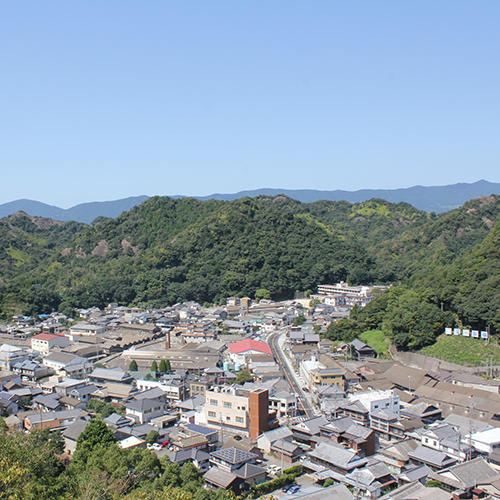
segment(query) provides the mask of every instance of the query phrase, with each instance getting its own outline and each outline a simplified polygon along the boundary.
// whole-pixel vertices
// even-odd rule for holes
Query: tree
[[[152,444],[157,442],[160,436],[157,430],[152,430],[147,434],[146,439],[147,443]]]
[[[115,407],[110,403],[102,401],[95,399],[90,399],[87,404],[87,410],[94,410],[96,414],[102,418],[106,418],[116,411]]]
[[[152,363],[151,368],[151,372],[155,372],[154,373],[158,372],[158,367],[157,362],[155,359]]]
[[[136,371],[138,370],[138,366],[136,361],[134,360],[132,360],[129,365],[129,370],[132,371]]]
[[[300,314],[302,315],[297,316],[293,323],[293,326],[301,326],[306,320],[304,316],[304,315]]]
[[[246,382],[253,382],[254,379],[249,370],[245,369],[241,369],[238,373],[234,382],[240,385],[244,384]]]
[[[160,363],[159,370],[162,373],[166,373],[171,371],[171,367],[170,362],[169,360],[162,359]]]
[[[94,450],[98,448],[104,449],[115,442],[114,433],[106,425],[102,420],[94,418],[88,423],[83,431],[78,438],[76,449],[74,453],[72,463],[75,467],[84,466]]]
[[[331,478],[327,478],[324,483],[323,486],[324,488],[325,486],[325,488],[330,486],[334,484],[335,481]]]
[[[257,289],[255,293],[255,299],[258,300],[265,299],[267,300],[271,299],[271,293],[268,289],[264,288],[259,288],[261,289]]]

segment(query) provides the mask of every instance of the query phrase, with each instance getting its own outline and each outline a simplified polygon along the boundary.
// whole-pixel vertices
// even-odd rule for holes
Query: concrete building
[[[217,386],[210,390],[206,390],[206,402],[204,411],[207,424],[213,427],[225,427],[244,432],[253,439],[255,439],[264,432],[270,429],[270,425],[274,425],[274,414],[269,414],[269,398],[267,389],[257,389],[248,391],[232,386],[227,387]]]
[[[36,335],[31,338],[31,348],[45,356],[47,356],[55,346],[62,348],[69,346],[70,342],[66,336],[62,335],[58,335],[47,333],[43,333]]]

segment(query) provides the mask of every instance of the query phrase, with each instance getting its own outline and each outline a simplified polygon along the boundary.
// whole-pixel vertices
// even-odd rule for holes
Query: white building
[[[358,401],[368,410],[370,414],[374,411],[379,410],[383,410],[393,412],[399,417],[400,413],[400,400],[398,395],[392,390],[374,390],[372,391],[360,392],[349,395],[348,398],[351,402]]]
[[[489,454],[500,449],[500,428],[495,427],[481,432],[473,433],[471,436],[471,445],[477,450],[481,453]]]
[[[57,346],[61,348],[66,347],[70,344],[69,340],[66,336],[62,335],[51,334],[45,333],[40,334],[36,335],[31,338],[31,348],[36,351],[43,355],[47,356],[53,348],[53,347]]]

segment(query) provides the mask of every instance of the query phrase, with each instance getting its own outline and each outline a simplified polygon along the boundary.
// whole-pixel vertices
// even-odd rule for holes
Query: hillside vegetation
[[[16,312],[39,313],[54,309],[69,310],[74,307],[103,306],[110,302],[148,306],[162,306],[185,300],[216,302],[230,295],[254,295],[259,288],[268,290],[273,298],[291,297],[296,290],[314,289],[318,284],[346,280],[354,284],[398,284],[362,311],[354,311],[351,320],[333,325],[329,337],[344,338],[365,330],[380,329],[401,348],[416,348],[432,343],[445,324],[463,321],[470,326],[484,327],[487,322],[499,329],[498,296],[499,285],[498,228],[499,197],[493,196],[472,200],[456,210],[439,215],[424,213],[405,203],[394,204],[376,199],[361,203],[331,202],[300,203],[283,196],[238,199],[231,201],[153,198],[114,219],[98,218],[93,224],[63,223],[28,216],[21,213],[0,220],[0,312],[4,317]]]

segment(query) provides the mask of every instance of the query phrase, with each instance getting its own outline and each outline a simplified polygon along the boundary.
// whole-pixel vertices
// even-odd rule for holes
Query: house
[[[373,455],[375,452],[376,440],[374,431],[357,423],[349,417],[344,417],[330,422],[320,427],[320,435],[328,438],[337,443],[345,445],[352,449],[360,452],[360,455],[367,456]]]
[[[406,484],[392,491],[380,499],[383,500],[409,500],[407,499],[416,500],[452,500],[452,495],[436,487],[427,487],[417,481],[414,482],[409,484]]]
[[[140,398],[125,402],[125,407],[126,415],[132,418],[137,422],[141,424],[147,423],[153,418],[158,417],[164,414],[166,410],[165,405],[159,398]]]
[[[500,428],[496,427],[481,432],[477,432],[472,434],[470,438],[471,445],[479,452],[482,454],[488,455],[494,452],[500,451]]]
[[[171,378],[166,378],[160,381],[138,379],[136,383],[138,390],[143,391],[155,388],[162,390],[166,398],[173,403],[186,399],[188,387],[183,379],[170,377]]]
[[[398,483],[401,484],[414,483],[412,482],[418,481],[424,484],[426,483],[428,476],[433,472],[428,466],[424,465],[420,465],[406,470],[398,476]]]
[[[108,382],[118,383],[122,383],[127,384],[133,382],[133,377],[129,373],[125,371],[120,368],[112,368],[112,369],[97,367],[89,374],[89,380],[95,383],[100,384],[104,384]]]
[[[79,322],[71,326],[69,330],[70,334],[72,340],[78,339],[81,336],[95,336],[103,333],[107,331],[107,327],[103,325],[100,325],[83,322]]]
[[[19,408],[17,402],[19,398],[15,395],[11,393],[2,391],[0,394],[0,415],[5,416],[13,415],[17,413]]]
[[[263,433],[257,438],[257,444],[258,448],[266,452],[266,453],[270,453],[272,443],[278,440],[292,437],[293,433],[287,426],[282,426]]]
[[[368,459],[360,456],[360,454],[356,450],[347,449],[340,445],[326,442],[320,442],[316,448],[308,454],[309,460],[312,464],[316,464],[342,474],[346,474],[357,468],[365,466],[367,463]],[[307,462],[304,462],[304,468],[308,468]]]
[[[286,391],[277,391],[269,394],[269,410],[272,412],[276,412],[276,416],[280,418],[288,416],[295,416],[297,412],[297,399],[295,394],[291,394]]]
[[[293,443],[291,439],[279,439],[273,442],[270,449],[271,453],[275,454],[279,460],[288,463],[292,463],[299,459],[304,453],[303,449],[296,444]]]
[[[215,451],[210,454],[210,463],[214,466],[218,468],[232,473],[245,464],[253,464],[257,458],[257,455],[235,447],[225,448]]]
[[[461,434],[452,426],[448,424],[434,424],[421,433],[421,443],[425,446],[442,452],[455,459],[460,462],[464,461],[469,457],[470,457],[473,451],[469,445],[463,441]]]
[[[78,418],[63,431],[62,435],[64,439],[65,444],[65,448],[64,450],[67,455],[72,455],[76,448],[78,438],[85,428],[89,421],[87,418]]]
[[[197,448],[191,448],[186,450],[172,451],[168,452],[167,454],[171,462],[179,464],[181,467],[185,462],[190,462],[194,464],[201,472],[206,472],[209,467],[209,461],[210,455],[205,451],[201,449]]]
[[[187,424],[183,424],[182,427],[194,435],[198,435],[202,436],[206,439],[208,443],[214,445],[218,442],[219,436],[219,431],[203,426],[192,423]]]
[[[23,361],[17,361],[12,364],[12,371],[20,375],[22,380],[36,381],[38,379],[46,376],[51,373],[50,369],[28,359],[24,359]]]
[[[47,412],[41,412],[28,415],[24,418],[24,428],[29,431],[36,429],[63,429],[69,426],[77,419],[87,414],[82,410],[76,409],[74,410],[53,411]]]
[[[7,344],[2,344],[0,347],[0,370],[12,371],[14,363],[20,363],[25,360],[29,357],[29,353],[24,349],[18,346],[11,345]]]
[[[62,404],[59,400],[61,396],[57,394],[53,394],[47,395],[42,394],[37,396],[33,398],[33,402],[34,408],[44,411],[54,411],[62,408]]]
[[[315,438],[319,436],[321,431],[321,427],[327,423],[326,417],[323,416],[319,416],[306,421],[294,424],[291,428],[293,435],[293,439],[299,442],[311,445],[315,444],[316,440]]]
[[[135,387],[129,384],[123,384],[107,382],[102,388],[98,388],[95,392],[91,394],[91,398],[93,398],[108,402],[122,402],[132,397],[137,391]]]
[[[229,349],[229,355],[232,361],[238,365],[241,366],[245,365],[246,361],[246,356],[257,354],[266,354],[271,355],[272,353],[270,348],[268,344],[263,342],[257,341],[253,339],[246,339],[241,341],[230,344]]]
[[[207,449],[208,445],[208,441],[206,437],[200,434],[188,433],[181,433],[175,437],[171,436],[172,444],[176,451],[182,450],[197,449]]]
[[[205,473],[204,478],[208,488],[213,489],[223,488],[237,491],[265,481],[266,475],[266,471],[261,467],[254,464],[258,455],[233,447],[212,452],[210,460],[212,467]]]
[[[61,349],[65,347],[69,346],[70,342],[66,336],[47,333],[40,333],[42,334],[34,335],[31,339],[31,348],[47,357],[52,350],[56,346]]]
[[[367,345],[358,339],[354,339],[353,341],[349,343],[350,349],[353,357],[357,360],[362,360],[368,358],[376,358],[376,351],[371,347]]]
[[[107,417],[103,419],[107,426],[112,427],[118,429],[122,427],[129,426],[134,424],[135,420],[129,417],[125,417],[117,413],[113,413]]]
[[[406,468],[410,461],[409,454],[410,451],[414,451],[419,445],[417,441],[410,439],[400,441],[384,448],[380,449],[377,457],[387,465],[388,465],[390,469],[399,474]]]
[[[345,478],[353,480],[358,487],[363,491],[367,492],[367,496],[377,498],[381,492],[385,491],[397,485],[397,483],[391,472],[385,464],[380,462],[375,462],[369,465],[368,465],[363,468],[354,470],[347,474]]]
[[[407,403],[401,406],[400,410],[400,414],[406,417],[413,418],[421,420],[425,424],[432,424],[437,420],[441,420],[442,414],[441,409],[434,405],[423,401],[418,401],[411,403]]]
[[[481,457],[478,457],[473,460],[449,467],[442,470],[431,473],[428,478],[440,482],[442,488],[451,492],[458,490],[467,498],[471,496],[466,496],[479,483],[498,478],[498,471],[493,468]]]
[[[44,358],[42,362],[44,366],[51,369],[56,373],[60,375],[76,378],[81,378],[85,377],[91,365],[85,358],[62,352],[53,352]]]
[[[345,384],[344,377],[346,371],[332,359],[327,356],[322,356],[322,359],[317,359],[314,355],[309,359],[303,360],[300,364],[299,371],[309,387],[316,391],[325,386],[336,385],[344,388]]]
[[[408,452],[408,456],[412,464],[417,465],[426,465],[434,471],[440,470],[453,465],[457,463],[455,459],[442,452],[421,445],[413,450]]]
[[[378,435],[383,437],[388,440],[396,439],[396,440],[404,438],[411,432],[422,427],[422,422],[418,419],[400,419],[397,414],[389,410],[380,409],[372,412],[370,416],[370,426]]]

